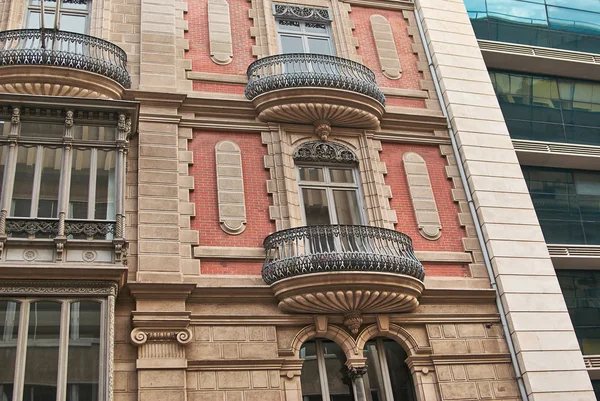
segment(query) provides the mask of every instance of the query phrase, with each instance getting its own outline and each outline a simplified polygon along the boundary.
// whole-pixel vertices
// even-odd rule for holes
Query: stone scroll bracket
[[[244,186],[243,180],[241,151],[237,144],[228,140],[224,140],[215,145],[219,215],[219,221],[222,230],[228,234],[233,235],[240,235],[246,228],[246,212]]]
[[[228,65],[233,59],[233,51],[230,14],[229,7],[227,0],[208,0],[208,19],[209,33],[210,55],[213,62],[220,65]]]
[[[388,20],[384,17],[380,15],[375,14],[370,17],[371,28],[374,38],[379,60],[383,75],[389,79],[396,80],[400,78],[402,74],[402,69],[393,34],[391,26]]]
[[[426,163],[424,159],[419,154],[412,152],[406,152],[403,157],[403,161],[407,179],[412,202],[420,234],[425,238],[429,240],[437,240],[441,235],[442,227]]]

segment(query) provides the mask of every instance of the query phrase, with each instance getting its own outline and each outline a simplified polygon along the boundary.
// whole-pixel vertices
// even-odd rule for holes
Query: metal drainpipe
[[[490,279],[491,285],[495,292],[496,296],[496,302],[499,312],[502,326],[508,346],[520,393],[523,401],[528,401],[528,397],[518,363],[513,341],[509,330],[504,308],[492,268],[489,255],[481,228],[480,223],[472,197],[470,187],[468,183],[456,141],[455,136],[448,114],[447,108],[444,102],[441,90],[439,86],[438,77],[433,64],[427,41],[425,36],[416,4],[414,10],[420,37],[424,48],[427,60],[443,115],[446,118],[447,126],[450,136],[453,152],[456,159],[460,177],[465,190],[470,212],[473,219],[479,243],[482,250],[485,265]]]

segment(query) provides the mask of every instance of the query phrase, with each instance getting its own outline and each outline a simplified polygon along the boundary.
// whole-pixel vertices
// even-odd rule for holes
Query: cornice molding
[[[453,365],[478,364],[486,364],[511,363],[510,353],[490,353],[488,354],[432,354],[431,359],[434,364]]]
[[[0,294],[5,295],[29,295],[52,296],[75,296],[79,297],[92,296],[116,296],[118,292],[118,284],[114,282],[88,281],[51,281],[29,280],[16,281],[2,280],[0,283]]]
[[[413,10],[414,6],[413,2],[409,1],[391,0],[343,0],[343,2],[347,3],[354,6],[373,8],[379,9],[390,10]]]

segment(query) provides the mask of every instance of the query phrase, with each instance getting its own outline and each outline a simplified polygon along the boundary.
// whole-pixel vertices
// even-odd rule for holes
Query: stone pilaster
[[[462,0],[417,0],[415,4],[418,10],[453,129],[485,239],[516,351],[529,400],[595,400],[594,394],[573,329],[530,197],[483,59]]]

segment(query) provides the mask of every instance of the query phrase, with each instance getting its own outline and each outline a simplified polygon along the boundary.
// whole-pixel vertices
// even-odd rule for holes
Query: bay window
[[[70,401],[96,401],[100,399],[101,386],[107,381],[101,356],[107,347],[107,327],[106,323],[107,306],[106,299],[57,299],[17,298],[0,300],[0,393],[0,400],[45,401],[65,400]]]

